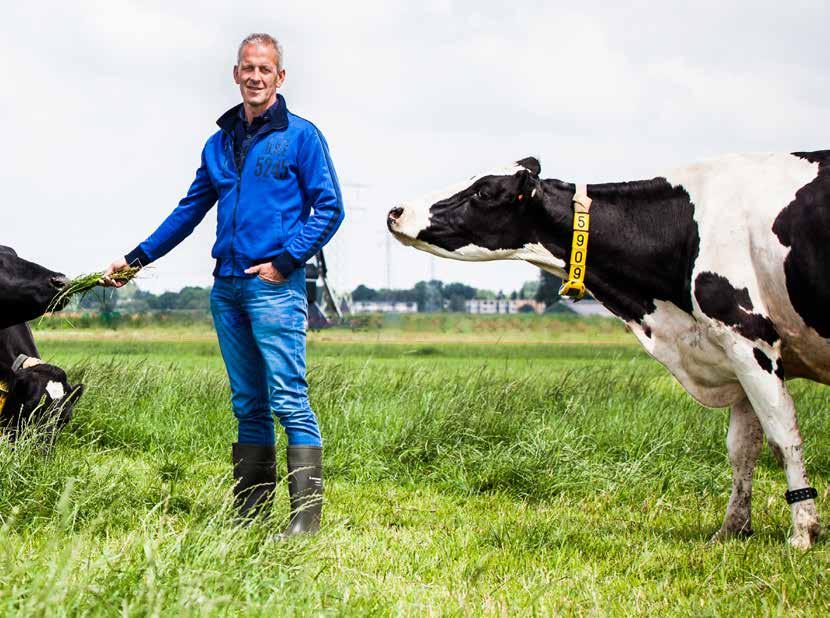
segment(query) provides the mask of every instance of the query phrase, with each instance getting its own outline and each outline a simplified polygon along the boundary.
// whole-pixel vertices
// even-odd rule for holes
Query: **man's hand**
[[[269,262],[253,266],[245,270],[245,274],[254,274],[267,281],[274,283],[280,283],[286,280],[284,276]]]
[[[125,269],[129,266],[123,256],[122,258],[117,259],[110,264],[106,270],[100,281],[100,284],[107,287],[112,287],[119,288],[126,284],[125,283],[112,280],[111,275],[117,272]]]

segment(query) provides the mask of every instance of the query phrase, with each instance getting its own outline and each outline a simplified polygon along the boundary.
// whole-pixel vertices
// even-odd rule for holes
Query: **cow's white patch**
[[[632,331],[646,351],[667,368],[689,394],[703,405],[710,407],[724,407],[743,398],[743,392],[738,382],[735,372],[716,335],[706,323],[699,321],[672,303],[657,299],[654,311],[643,318],[642,325],[632,321],[628,323]]]
[[[409,238],[400,239],[404,244],[440,257],[464,261],[524,260],[555,274],[561,278],[565,276],[565,262],[557,258],[540,243],[528,243],[518,249],[499,249],[493,250],[471,244],[461,247],[453,252],[436,246],[421,240],[416,240]]]
[[[460,182],[399,205],[404,210],[393,225],[392,230],[403,243],[405,238],[416,239],[420,232],[430,226],[430,210],[433,205],[467,189],[479,179],[486,176],[511,176],[522,170],[528,169],[517,163],[513,163],[507,166],[488,171],[473,177],[466,181]]]
[[[533,264],[553,274],[562,279],[566,277],[566,271],[567,265],[565,261],[555,257],[553,254],[540,243],[527,243],[522,249],[518,250],[515,259],[521,259]]]
[[[819,335],[805,324],[792,305],[787,291],[784,264],[789,249],[782,245],[772,229],[777,216],[795,197],[797,191],[817,177],[818,164],[790,154],[765,154],[728,155],[672,172],[666,176],[669,182],[683,187],[689,194],[694,206],[694,217],[699,229],[700,247],[691,281],[701,272],[710,271],[726,277],[736,289],[747,288],[755,312],[768,316],[775,325],[788,356],[797,360],[803,374],[830,384],[830,349]],[[697,319],[708,320],[701,313],[695,302],[695,311]],[[769,349],[773,357],[782,351]],[[759,342],[755,342],[758,347],[768,347]]]
[[[788,154],[752,154],[748,155],[728,155],[672,172],[665,177],[675,186],[682,186],[690,195],[700,237],[699,253],[694,267],[693,280],[701,272],[710,271],[726,277],[736,289],[747,288],[756,313],[771,305],[769,278],[783,263],[787,250],[780,243],[772,231],[773,224],[780,211],[794,199],[797,191],[816,177],[819,165]],[[781,279],[772,286],[786,288],[781,269]]]
[[[45,389],[53,401],[54,400],[58,400],[63,398],[65,394],[65,390],[63,385],[61,383],[53,381],[49,381],[46,386]]]

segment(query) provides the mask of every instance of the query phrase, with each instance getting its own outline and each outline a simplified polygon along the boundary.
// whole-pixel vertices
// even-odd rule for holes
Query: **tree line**
[[[463,313],[467,299],[531,299],[543,302],[548,308],[559,301],[558,290],[561,283],[559,279],[541,270],[538,280],[524,282],[518,289],[508,293],[475,287],[459,282],[445,283],[439,280],[421,281],[410,288],[394,289],[380,288],[376,289],[360,284],[350,293],[353,301],[415,302],[419,312],[431,312],[445,310]],[[133,282],[120,289],[98,289],[76,301],[67,309],[81,312],[134,314],[168,312],[210,312],[210,287],[187,286],[176,292],[169,291],[157,294],[141,289]]]
[[[392,289],[384,288],[374,289],[362,284],[353,290],[351,298],[355,301],[400,302],[415,302],[419,312],[431,312],[446,309],[455,312],[464,312],[466,300],[479,299],[531,299],[545,303],[546,307],[551,307],[559,301],[558,291],[561,284],[560,279],[544,271],[540,271],[539,280],[524,282],[521,287],[507,294],[500,290],[496,292],[492,290],[477,288],[458,282],[444,284],[441,280],[420,281],[409,289]]]

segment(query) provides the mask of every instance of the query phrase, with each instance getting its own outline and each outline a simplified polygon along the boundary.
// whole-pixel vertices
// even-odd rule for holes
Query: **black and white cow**
[[[62,274],[18,257],[16,252],[9,247],[0,245],[0,329],[8,327],[34,319],[46,312],[56,295],[67,284],[67,278]]]
[[[13,249],[0,245],[0,428],[14,437],[21,426],[29,422],[42,420],[47,415],[58,414],[55,426],[63,426],[70,420],[73,408],[83,392],[83,385],[71,386],[64,371],[60,367],[40,362],[31,331],[25,321],[40,317],[48,308],[56,295],[68,281],[64,275],[19,257]]]
[[[753,472],[765,436],[784,461],[793,524],[790,544],[799,548],[810,547],[821,528],[807,478],[796,411],[784,380],[799,376],[830,385],[830,150],[810,153],[731,155],[681,169],[651,180],[586,186],[592,202],[585,286],[598,301],[627,323],[645,349],[664,365],[696,400],[708,407],[732,406],[727,445],[733,472],[732,494],[718,538],[751,534],[750,508]],[[400,242],[439,256],[472,261],[507,259],[526,260],[565,279],[571,247],[576,184],[540,178],[540,162],[530,157],[507,168],[473,178],[425,199],[401,204],[388,213],[387,226]]]
[[[84,385],[70,385],[66,373],[59,367],[41,361],[30,329],[26,323],[0,330],[0,430],[14,440],[21,429],[29,423],[40,424],[49,432],[62,428],[70,421],[74,407],[84,392]]]

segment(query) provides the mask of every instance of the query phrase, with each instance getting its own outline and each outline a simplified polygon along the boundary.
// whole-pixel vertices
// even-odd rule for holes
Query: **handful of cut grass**
[[[47,309],[47,313],[51,313],[65,306],[73,297],[85,294],[96,287],[100,285],[105,272],[99,272],[80,276],[68,282],[52,300]],[[129,267],[109,275],[109,279],[118,283],[126,283],[133,280],[141,268]]]

